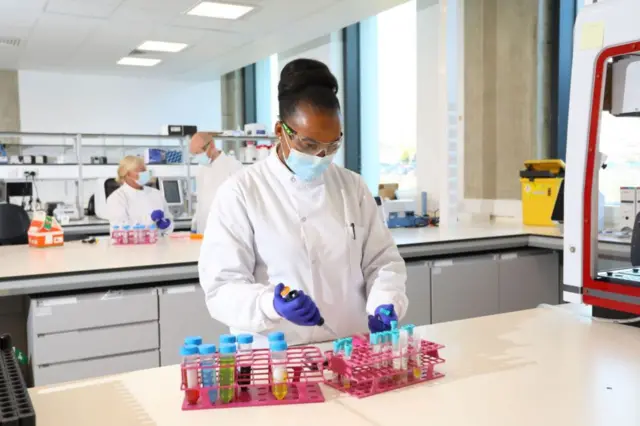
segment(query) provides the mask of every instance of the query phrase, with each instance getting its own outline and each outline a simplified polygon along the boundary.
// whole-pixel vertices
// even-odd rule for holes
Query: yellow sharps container
[[[526,225],[537,226],[553,226],[552,214],[564,176],[565,170],[565,164],[562,160],[556,159],[548,159],[544,160],[532,160],[524,163],[525,169],[520,171],[522,200],[523,222]]]

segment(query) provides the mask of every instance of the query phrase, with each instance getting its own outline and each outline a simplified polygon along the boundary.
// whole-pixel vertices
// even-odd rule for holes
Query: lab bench
[[[58,249],[35,250],[24,247],[0,247],[0,258],[7,261],[0,273],[0,298],[0,329],[15,334],[18,347],[28,338],[34,384],[39,385],[178,363],[176,349],[186,334],[200,334],[209,342],[228,329],[211,318],[197,280],[197,264],[200,242],[177,237],[150,247],[112,247],[105,243],[89,246],[78,243],[70,243]],[[409,310],[404,322],[419,324],[438,323],[535,307],[541,303],[559,303],[560,297],[562,237],[558,230],[494,225],[451,229],[404,229],[391,231],[407,264]],[[629,247],[622,242],[608,240],[602,247],[611,258],[623,258]]]
[[[33,388],[29,392],[40,426],[77,425],[108,426],[114,425],[199,426],[203,425],[322,426],[333,424],[356,426],[386,425],[475,426],[551,425],[636,426],[640,423],[640,412],[637,407],[640,344],[636,328],[592,321],[578,315],[589,315],[588,309],[575,306],[561,308],[542,308],[418,327],[416,332],[446,346],[440,353],[446,362],[437,368],[446,376],[434,382],[362,399],[346,396],[331,388],[321,385],[325,403],[289,405],[285,407],[264,407],[181,411],[185,391],[180,390],[180,367],[176,365],[64,384]],[[318,345],[324,351],[332,345]]]

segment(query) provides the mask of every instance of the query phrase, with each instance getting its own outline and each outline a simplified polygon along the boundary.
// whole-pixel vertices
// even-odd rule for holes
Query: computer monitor
[[[184,211],[184,186],[181,179],[171,178],[158,178],[159,189],[163,194],[166,202],[174,216],[180,216]]]

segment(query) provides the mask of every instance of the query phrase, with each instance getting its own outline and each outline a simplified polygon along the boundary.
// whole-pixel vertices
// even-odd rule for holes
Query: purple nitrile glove
[[[369,315],[368,320],[368,325],[371,332],[374,333],[391,330],[391,321],[398,321],[397,315],[392,304],[387,304],[385,305],[381,305],[376,308],[375,315]]]
[[[152,210],[151,217],[152,221],[157,224],[157,223],[163,219],[164,219],[164,212],[161,210],[154,210],[153,212]]]
[[[288,300],[281,295],[284,288],[284,284],[280,283],[275,288],[273,305],[276,312],[283,318],[299,326],[315,326],[319,324],[321,316],[318,308],[311,298],[302,291],[297,291],[296,297]]]
[[[155,223],[160,230],[165,230],[169,228],[171,224],[171,221],[172,220],[164,218],[166,219],[162,219]]]

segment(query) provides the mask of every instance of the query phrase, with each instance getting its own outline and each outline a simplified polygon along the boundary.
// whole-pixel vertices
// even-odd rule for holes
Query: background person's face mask
[[[287,141],[289,148],[289,153],[285,161],[287,165],[296,176],[305,181],[311,181],[316,179],[323,174],[332,162],[335,154],[320,157],[304,153],[293,149],[289,141]]]
[[[196,162],[200,165],[208,165],[211,163],[211,159],[210,158],[206,152],[198,154],[195,156]]]
[[[137,181],[136,182],[138,185],[143,186],[150,182],[151,178],[151,174],[150,171],[141,171],[143,172],[139,172]]]

